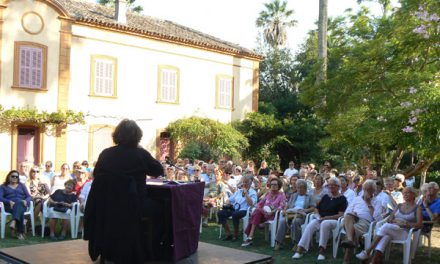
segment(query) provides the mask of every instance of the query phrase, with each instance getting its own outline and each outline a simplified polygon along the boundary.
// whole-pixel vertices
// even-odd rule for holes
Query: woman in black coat
[[[93,172],[94,180],[87,201],[84,218],[84,239],[89,241],[89,255],[94,262],[101,255],[101,261],[106,260],[116,263],[143,263],[145,258],[142,240],[141,221],[144,205],[147,175],[157,177],[163,173],[163,166],[152,157],[150,153],[138,145],[142,137],[142,131],[134,121],[125,119],[119,123],[112,136],[116,146],[105,149],[100,155]]]

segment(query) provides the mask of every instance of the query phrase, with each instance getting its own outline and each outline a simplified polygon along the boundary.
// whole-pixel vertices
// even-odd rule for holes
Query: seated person
[[[322,175],[317,175],[314,179],[313,184],[314,182],[314,189],[310,190],[309,193],[309,194],[312,198],[312,202],[315,207],[317,203],[317,202],[321,200],[321,199],[327,191],[325,190],[323,186],[325,181]]]
[[[11,213],[12,219],[10,226],[12,235],[17,231],[16,235],[19,240],[25,240],[24,231],[24,213],[26,212],[30,202],[32,199],[25,185],[19,182],[19,172],[15,170],[11,170],[7,175],[4,183],[0,187],[0,201],[3,202],[3,205],[6,212]]]
[[[421,207],[416,204],[415,199],[417,191],[411,187],[406,187],[403,191],[404,203],[398,205],[388,219],[387,222],[380,226],[376,227],[376,236],[369,248],[356,255],[357,258],[361,260],[367,260],[370,256],[371,253],[374,249],[374,255],[371,263],[381,263],[383,255],[387,247],[391,240],[400,240],[407,239],[410,228],[422,228],[422,212]]]
[[[269,184],[271,189],[266,194],[258,203],[255,210],[252,214],[248,225],[245,230],[245,233],[248,237],[242,246],[250,246],[253,241],[253,235],[255,231],[256,226],[270,220],[273,220],[277,211],[283,209],[285,204],[286,199],[284,193],[279,191],[282,189],[282,182],[279,178],[275,177],[270,180]]]
[[[50,214],[55,215],[60,214],[60,216],[72,210],[73,203],[77,202],[77,197],[73,191],[75,186],[75,180],[69,180],[64,183],[65,188],[62,190],[56,190],[49,198],[49,202],[48,202]],[[69,227],[70,221],[69,219],[62,219],[62,229],[61,234],[58,238],[55,236],[56,218],[50,218],[49,224],[50,232],[50,239],[54,241],[59,240],[64,240],[66,236],[67,231]]]
[[[307,193],[307,182],[303,179],[298,179],[296,182],[296,188],[297,192],[293,194],[286,204],[282,215],[280,216],[279,225],[276,236],[276,241],[275,250],[279,250],[284,241],[286,230],[288,225],[290,225],[291,237],[293,245],[297,243],[300,239],[301,235],[301,225],[303,225],[305,221],[305,216],[306,214],[314,211],[314,207],[312,203],[310,194]],[[290,179],[296,178],[293,175]]]
[[[39,168],[37,167],[32,167],[29,173],[29,178],[26,184],[33,201],[34,205],[34,213],[37,217],[42,210],[42,206],[45,200],[49,197],[50,193],[50,184],[45,177],[40,177],[39,172]]]
[[[373,180],[366,180],[363,184],[363,195],[355,197],[351,204],[349,203],[344,215],[344,226],[346,233],[346,239],[342,241],[341,246],[347,249],[344,256],[344,262],[350,262],[352,251],[357,245],[360,237],[368,231],[370,223],[373,221],[377,221],[381,219],[381,205],[374,195],[376,191],[376,182]]]
[[[217,168],[214,169],[215,180],[215,184],[212,184],[211,188],[208,191],[207,195],[204,197],[203,202],[202,216],[203,220],[203,226],[207,228],[208,222],[208,216],[210,208],[215,207],[216,207],[219,200],[224,198],[226,196],[225,191],[225,184],[222,180],[223,177],[221,173]]]
[[[348,187],[348,181],[346,176],[344,175],[339,175],[338,177],[341,183],[341,191],[340,189],[341,194],[345,196],[347,200],[347,203],[350,204],[356,195],[354,191]]]
[[[235,241],[238,239],[239,224],[239,220],[245,216],[248,208],[254,206],[257,201],[257,195],[254,189],[250,188],[253,180],[253,176],[244,176],[243,179],[242,188],[238,189],[229,199],[229,203],[231,207],[226,207],[218,212],[218,223],[222,225],[225,230],[226,237],[222,240],[226,241],[230,240]],[[234,229],[234,237],[232,236],[227,220],[231,215]]]
[[[74,191],[77,196],[77,198],[80,194],[84,184],[89,180],[89,178],[88,174],[89,174],[84,167],[81,167],[77,169],[76,168],[73,174],[74,175],[74,179],[76,183],[75,188],[74,186]]]
[[[286,188],[284,188],[284,192],[286,196],[286,201],[288,201],[293,194],[297,192],[297,187],[296,183],[298,179],[298,175],[296,174],[291,176],[288,183]]]
[[[389,203],[389,207],[392,211],[393,210],[397,207],[397,205],[404,202],[402,192],[395,189],[395,180],[391,177],[389,177],[385,179],[385,192],[390,194],[393,199],[390,199]]]
[[[309,250],[310,243],[314,233],[319,230],[320,231],[319,238],[319,253],[318,260],[326,259],[324,255],[328,240],[330,236],[330,232],[337,226],[338,218],[343,215],[347,207],[347,201],[345,197],[339,193],[340,181],[335,177],[331,177],[328,181],[328,191],[317,204],[316,210],[317,218],[310,221],[305,230],[298,244],[296,252],[292,258],[297,259],[303,257],[304,253]]]
[[[435,182],[429,182],[426,189],[427,190],[426,195],[423,197],[421,206],[422,208],[423,221],[427,221],[425,222],[421,232],[427,233],[430,232],[434,223],[440,221],[440,199],[437,195],[439,191],[439,185]]]

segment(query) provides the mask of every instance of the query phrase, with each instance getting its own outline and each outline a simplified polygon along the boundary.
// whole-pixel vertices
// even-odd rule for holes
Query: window
[[[91,71],[91,95],[93,96],[116,97],[117,69],[117,62],[116,58],[106,56],[98,55],[92,56]]]
[[[217,79],[216,88],[216,107],[219,108],[229,109],[233,109],[233,78],[229,76],[222,75],[218,75],[216,79]]]
[[[175,67],[169,66],[159,66],[158,71],[158,102],[165,103],[170,103],[179,104],[179,69]]]
[[[28,42],[15,42],[14,57],[14,73],[13,88],[21,88],[39,90],[46,90],[47,61],[47,47],[36,43]]]
[[[91,125],[89,131],[89,151],[88,160],[96,161],[98,158],[100,153],[105,149],[114,145],[113,143],[112,134],[114,130],[114,127],[109,125]]]

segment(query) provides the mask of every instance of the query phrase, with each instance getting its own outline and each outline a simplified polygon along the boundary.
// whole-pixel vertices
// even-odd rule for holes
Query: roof
[[[200,48],[258,60],[261,60],[261,56],[253,51],[232,43],[212,36],[190,28],[183,26],[171,21],[156,18],[127,11],[127,24],[120,24],[114,19],[115,15],[115,9],[98,4],[75,0],[56,0],[68,13],[70,18],[80,23],[99,26],[124,33],[141,35],[151,38],[180,44],[188,46],[194,46]]]

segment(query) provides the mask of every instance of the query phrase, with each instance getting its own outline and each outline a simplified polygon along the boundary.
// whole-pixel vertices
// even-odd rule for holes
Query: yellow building
[[[236,119],[243,119],[246,113],[257,109],[258,97],[258,77],[260,56],[244,48],[172,22],[125,11],[127,5],[121,0],[117,15],[114,9],[91,3],[72,0],[0,0],[0,103],[5,109],[27,107],[50,112],[67,109],[86,114],[86,125],[69,125],[59,135],[52,135],[39,128],[38,124],[24,123],[11,124],[11,133],[0,132],[0,173],[15,169],[20,161],[26,160],[35,164],[40,164],[47,160],[54,161],[56,171],[63,162],[71,163],[76,160],[96,160],[101,150],[111,145],[111,132],[123,117],[136,120],[143,130],[144,134],[141,144],[159,158],[167,149],[160,151],[160,146],[166,143],[166,133],[161,133],[168,124],[177,119],[193,116],[202,116],[226,123]]]

